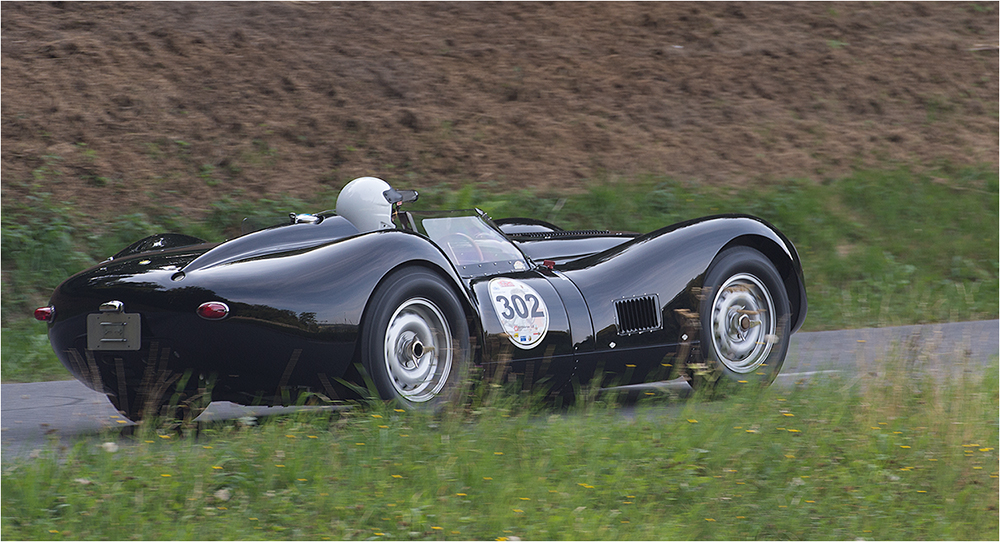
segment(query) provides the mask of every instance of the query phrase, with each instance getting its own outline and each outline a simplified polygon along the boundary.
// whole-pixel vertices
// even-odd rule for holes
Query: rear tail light
[[[34,317],[38,320],[44,322],[50,322],[54,321],[55,315],[55,307],[50,306],[36,308],[34,312]]]
[[[219,320],[225,318],[228,314],[230,309],[225,303],[219,302],[207,302],[200,305],[197,310],[197,314],[203,318],[210,320]]]

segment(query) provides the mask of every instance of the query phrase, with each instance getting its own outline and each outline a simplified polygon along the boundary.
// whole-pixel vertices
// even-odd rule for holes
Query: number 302
[[[496,301],[503,304],[503,311],[500,316],[506,320],[510,320],[514,318],[515,314],[520,318],[536,318],[545,316],[543,311],[539,310],[540,300],[533,294],[527,294],[522,298],[520,295],[514,294],[509,297],[502,295],[496,296]],[[528,307],[530,302],[531,308]]]

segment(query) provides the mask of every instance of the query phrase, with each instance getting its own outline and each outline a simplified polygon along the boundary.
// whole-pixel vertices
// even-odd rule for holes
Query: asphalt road
[[[801,333],[793,335],[788,356],[775,385],[785,385],[838,372],[863,376],[877,370],[877,361],[891,356],[911,361],[926,370],[942,374],[951,371],[981,371],[1000,355],[1000,320],[872,329]],[[118,415],[105,396],[91,390],[76,380],[0,385],[0,437],[3,461],[28,454],[46,446],[67,444],[79,438],[97,437],[103,430],[131,424]],[[243,407],[227,402],[215,402],[201,415],[202,420],[230,419],[245,416],[261,416],[292,411],[296,408]],[[682,381],[669,381],[654,386],[682,391],[690,388]]]

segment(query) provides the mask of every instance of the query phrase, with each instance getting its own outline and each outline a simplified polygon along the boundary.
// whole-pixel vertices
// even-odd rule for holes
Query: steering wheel
[[[475,263],[471,262],[462,261],[450,240],[452,238],[456,238],[463,244],[467,244],[475,250],[479,263],[485,260],[483,253],[473,239],[467,234],[459,232],[455,232],[442,237],[441,242],[445,247],[454,261],[460,264]]]

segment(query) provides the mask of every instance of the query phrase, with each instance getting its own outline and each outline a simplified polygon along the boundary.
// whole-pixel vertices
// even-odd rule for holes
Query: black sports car
[[[211,399],[248,404],[290,404],[304,391],[331,399],[348,399],[371,381],[382,398],[410,406],[434,407],[454,399],[470,366],[521,377],[525,386],[543,385],[558,394],[593,381],[625,385],[687,376],[695,386],[723,379],[769,384],[782,366],[791,333],[800,327],[808,310],[801,266],[793,243],[764,220],[747,215],[723,215],[681,222],[644,235],[603,231],[566,231],[544,221],[514,218],[493,221],[483,211],[423,212],[401,210],[401,204],[416,201],[417,192],[394,189],[380,179],[365,177],[350,182],[338,197],[336,212],[294,215],[284,224],[249,233],[223,243],[210,243],[182,234],[160,234],[142,239],[101,263],[64,281],[35,316],[48,323],[51,343],[62,363],[81,381],[104,394],[130,419],[136,420],[210,389]]]

